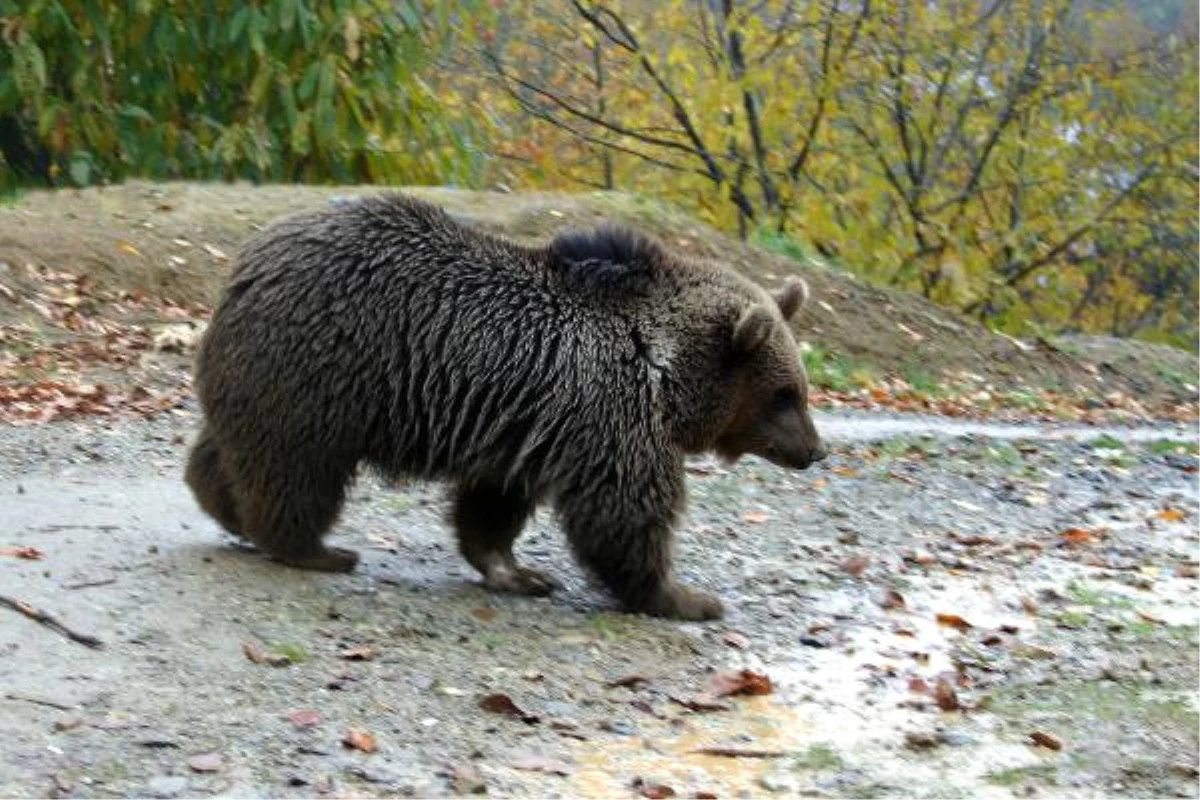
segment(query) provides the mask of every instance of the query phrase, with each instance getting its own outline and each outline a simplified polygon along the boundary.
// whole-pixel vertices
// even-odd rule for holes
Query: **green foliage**
[[[806,750],[796,756],[791,763],[792,770],[809,771],[818,771],[839,770],[844,767],[844,761],[841,755],[832,745],[825,743],[815,743]]]
[[[809,382],[812,386],[842,392],[869,385],[877,377],[869,367],[857,363],[844,354],[820,347],[809,347],[802,356]]]
[[[1089,444],[1092,449],[1113,450],[1124,450],[1124,443],[1112,436],[1107,434],[1104,434],[1091,440]]]
[[[764,249],[793,259],[802,263],[806,261],[807,255],[804,245],[795,237],[786,233],[777,231],[760,229],[751,238],[752,243]]]
[[[452,104],[432,94],[420,76],[439,48],[454,40],[448,3],[405,0],[393,5],[370,0],[257,0],[253,3],[223,0],[0,0],[0,190],[18,184],[87,185],[135,175],[157,178],[249,178],[257,181],[420,182],[469,181],[479,169],[472,123],[452,121]],[[454,3],[459,28],[477,7]]]

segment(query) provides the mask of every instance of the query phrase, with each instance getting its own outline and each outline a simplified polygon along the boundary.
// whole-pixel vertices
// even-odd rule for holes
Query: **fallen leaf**
[[[751,511],[743,514],[743,520],[749,523],[760,524],[768,520],[770,516],[766,513],[761,511]]]
[[[632,781],[632,788],[637,791],[640,796],[648,798],[652,800],[662,800],[665,798],[675,797],[676,793],[674,789],[668,785],[649,782],[639,776]]]
[[[187,762],[190,769],[199,773],[212,773],[221,771],[224,766],[223,759],[219,753],[212,752],[198,755],[191,757]]]
[[[256,642],[248,641],[243,644],[243,651],[248,659],[257,664],[266,664],[276,667],[284,667],[293,663],[292,658],[285,653],[279,652],[267,652]]]
[[[718,796],[715,792],[701,790],[695,792],[693,796],[696,800],[718,800]]]
[[[42,560],[44,557],[44,552],[35,547],[31,546],[20,546],[0,549],[0,556],[11,556],[19,559],[32,560]]]
[[[1065,530],[1059,535],[1066,544],[1074,546],[1089,544],[1096,541],[1097,537],[1096,533],[1087,529],[1072,527]]]
[[[842,477],[854,477],[858,475],[858,471],[851,467],[838,465],[840,466],[833,466],[830,471]]]
[[[994,545],[998,542],[994,537],[979,535],[951,535],[955,542],[967,547],[973,547],[987,545]]]
[[[227,260],[228,258],[227,254],[211,244],[204,243],[203,247],[212,257],[218,260]]]
[[[1156,624],[1165,624],[1165,620],[1157,616],[1143,610],[1137,610],[1137,614],[1142,620]]]
[[[642,674],[634,673],[609,681],[606,685],[612,688],[622,687],[629,688],[635,688],[641,685],[650,682],[648,678]]]
[[[342,743],[345,747],[358,750],[365,753],[372,753],[377,751],[378,747],[375,737],[369,733],[355,728],[349,728],[344,733],[342,739]]]
[[[539,755],[529,755],[519,757],[510,762],[510,766],[519,770],[540,772],[568,777],[574,772],[574,767],[560,760]]]
[[[954,628],[960,631],[964,632],[972,628],[972,625],[959,615],[948,613],[938,613],[935,620],[941,625]]]
[[[486,793],[487,787],[481,776],[471,765],[454,766],[451,775],[451,783],[454,793],[458,795]]]
[[[1050,734],[1039,731],[1034,731],[1027,736],[1037,745],[1056,751],[1060,751],[1063,747],[1061,740]]]
[[[924,340],[925,336],[901,323],[897,322],[895,326],[911,338],[914,342],[918,343]]]
[[[496,619],[500,612],[496,608],[488,606],[483,607],[476,608],[471,611],[472,616],[484,622],[490,622]]]
[[[490,713],[516,717],[526,724],[536,724],[541,720],[538,716],[524,711],[518,707],[508,695],[500,693],[495,693],[485,696],[480,702],[480,708]]]
[[[394,554],[398,554],[400,549],[400,541],[397,536],[385,534],[371,533],[366,536],[368,542],[367,546],[372,549],[382,550]]]
[[[377,649],[370,645],[359,645],[342,650],[338,654],[341,659],[352,661],[369,661],[375,658],[378,653]]]
[[[928,683],[924,679],[919,676],[911,676],[908,681],[908,688],[910,692],[918,694],[924,694],[928,693],[929,689]]]
[[[939,677],[935,683],[934,692],[934,699],[939,708],[943,711],[952,711],[960,709],[961,707],[956,691],[950,680],[944,677]]]
[[[1159,511],[1157,515],[1160,519],[1171,522],[1178,522],[1183,521],[1186,517],[1186,513],[1180,509],[1168,508]]]
[[[941,744],[941,740],[934,733],[923,731],[910,731],[905,733],[904,739],[906,748],[917,751],[933,749]]]
[[[744,669],[743,670],[719,672],[712,676],[709,681],[708,688],[709,692],[716,697],[747,695],[767,695],[773,691],[771,680],[767,675]]]
[[[906,607],[906,602],[902,595],[896,590],[888,588],[877,599],[878,604],[883,608],[889,610],[904,608]]]
[[[856,555],[845,560],[839,565],[842,570],[853,577],[857,578],[862,576],[870,562],[869,556],[861,555]]]
[[[749,642],[747,638],[737,631],[729,630],[722,633],[722,641],[726,644],[736,649],[743,650],[749,646]]]
[[[246,657],[252,662],[256,664],[261,664],[266,663],[267,657],[260,645],[252,641],[243,642],[243,651]]]
[[[287,718],[293,727],[300,729],[315,727],[320,721],[320,716],[319,711],[303,709],[301,710],[293,710],[287,714]]]

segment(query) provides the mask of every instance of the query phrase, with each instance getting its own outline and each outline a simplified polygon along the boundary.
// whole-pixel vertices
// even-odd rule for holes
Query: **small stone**
[[[188,781],[184,776],[162,775],[151,778],[146,785],[145,792],[147,797],[168,799],[178,797],[186,793],[188,789]]]
[[[211,752],[192,756],[188,761],[189,768],[198,773],[211,773],[221,771],[224,767],[223,759],[219,753]]]
[[[69,715],[61,718],[55,721],[53,726],[55,731],[62,732],[73,730],[81,726],[84,722],[83,718],[77,715]]]

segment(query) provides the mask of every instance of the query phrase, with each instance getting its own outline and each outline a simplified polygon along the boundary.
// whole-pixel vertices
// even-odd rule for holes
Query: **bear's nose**
[[[829,451],[823,442],[819,442],[812,450],[810,454],[811,461],[814,463],[825,459],[829,456]]]

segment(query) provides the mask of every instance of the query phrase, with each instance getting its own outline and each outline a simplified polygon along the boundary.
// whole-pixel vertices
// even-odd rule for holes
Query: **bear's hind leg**
[[[244,535],[275,560],[295,568],[333,572],[348,572],[354,569],[360,557],[352,550],[324,545],[321,538],[337,519],[353,467],[338,464],[328,457],[306,459],[296,453],[288,453],[286,464],[273,464],[264,458],[247,457],[244,474],[252,477],[239,487],[237,495],[244,528]]]
[[[613,491],[575,492],[560,500],[560,515],[575,555],[629,610],[654,616],[687,620],[713,620],[723,617],[723,606],[717,598],[677,582],[672,574],[672,526],[678,504],[672,491],[658,491],[648,486],[637,498],[625,498]],[[659,504],[646,501],[656,496],[664,499]]]
[[[533,503],[518,491],[506,491],[499,486],[485,483],[463,483],[456,487],[453,500],[452,521],[458,537],[460,551],[467,561],[482,574],[485,586],[493,590],[538,596],[549,594],[559,586],[556,581],[540,572],[517,564],[511,548],[533,508]]]
[[[232,534],[242,536],[242,526],[233,493],[231,479],[221,460],[220,451],[209,429],[205,426],[197,439],[190,454],[185,475],[185,479],[201,508]]]

